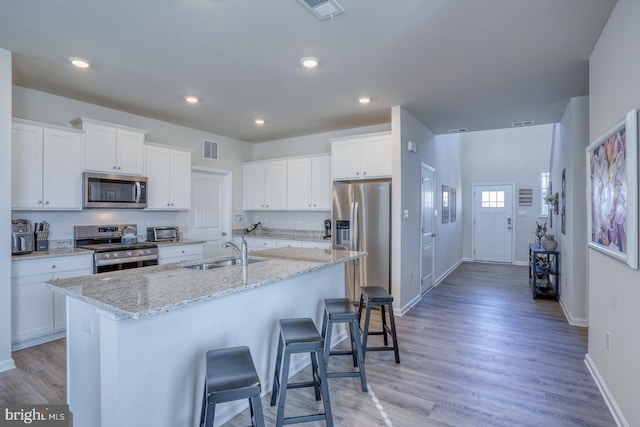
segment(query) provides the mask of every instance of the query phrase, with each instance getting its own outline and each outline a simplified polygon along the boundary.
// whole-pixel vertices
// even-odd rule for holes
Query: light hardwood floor
[[[569,326],[558,303],[552,300],[532,300],[528,285],[526,267],[473,263],[464,263],[428,294],[407,314],[397,318],[401,363],[395,365],[392,352],[369,352],[366,359],[369,393],[362,393],[357,378],[338,378],[328,380],[335,426],[442,427],[516,426],[547,427],[583,426],[602,427],[616,425],[584,363],[587,346],[587,329]],[[18,369],[0,374],[0,403],[64,403],[64,339],[56,342],[13,353]],[[287,402],[287,416],[319,408],[310,389],[289,390]],[[267,425],[275,425],[275,408],[270,407],[268,393],[262,400]],[[349,357],[332,357],[331,369],[343,369],[349,365]],[[232,427],[250,424],[244,412],[227,424]],[[324,426],[324,422],[313,422],[306,426]],[[305,369],[298,377],[309,375]]]

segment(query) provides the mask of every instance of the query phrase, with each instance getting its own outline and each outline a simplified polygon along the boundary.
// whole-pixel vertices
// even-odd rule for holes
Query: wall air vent
[[[344,12],[344,9],[334,0],[297,0],[301,4],[320,20],[328,19],[333,17]]]
[[[207,159],[212,159],[217,160],[218,158],[218,142],[210,140],[204,139],[203,142],[203,157]]]

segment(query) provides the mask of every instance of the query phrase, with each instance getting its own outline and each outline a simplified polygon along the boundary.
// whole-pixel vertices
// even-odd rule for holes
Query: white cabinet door
[[[278,161],[269,161],[253,163],[246,163],[244,166],[245,210],[287,210],[287,160]]]
[[[269,238],[258,238],[253,237],[249,238],[245,238],[249,251],[268,249],[277,247],[277,240]]]
[[[317,210],[331,210],[331,163],[330,156],[324,156],[320,157],[313,157],[312,159],[311,172],[312,170],[311,181],[312,185],[311,189],[312,201],[312,209]]]
[[[144,169],[144,139],[145,131],[137,130],[130,128],[123,128],[106,123],[90,121],[83,119],[77,119],[71,122],[76,126],[81,124],[85,132],[86,149],[85,160],[85,169],[98,172],[141,175]]]
[[[245,197],[244,210],[261,210],[265,209],[264,196],[264,187],[265,167],[265,163],[250,163],[244,165],[244,193]]]
[[[187,210],[191,208],[191,153],[186,151],[174,150],[171,154],[170,171],[171,178],[170,195],[170,203],[172,209],[176,209]]]
[[[391,135],[380,135],[363,138],[360,142],[360,158],[361,178],[369,178],[386,177],[392,175],[391,150]]]
[[[43,127],[19,123],[12,124],[12,148],[11,152],[12,158],[12,190],[11,197],[13,209],[41,209],[43,204],[42,193],[43,171],[42,167],[43,163],[43,152],[42,148],[43,132]]]
[[[192,261],[197,261],[203,259],[203,244],[189,244],[185,245],[181,245],[167,246],[159,245],[158,250],[158,264],[160,265],[172,263]]]
[[[264,193],[265,195],[265,209],[272,210],[287,210],[287,162],[283,160],[281,161],[272,161],[265,163]]]
[[[118,173],[138,175],[142,175],[144,162],[144,133],[122,129],[116,129],[117,140],[116,151],[116,163]]]
[[[85,169],[99,172],[118,173],[116,156],[117,144],[117,131],[115,127],[94,123],[84,123],[86,151],[85,152]]]
[[[82,134],[78,132],[24,123],[13,123],[12,130],[12,210],[32,210],[36,209],[55,210],[82,210],[82,178],[84,147]]]
[[[63,297],[48,287],[45,281],[88,275],[92,274],[92,254],[69,257],[56,257],[41,259],[12,262],[12,342],[14,343],[37,338],[41,341],[31,343],[33,345],[52,339],[47,337],[49,333],[64,330],[66,322],[66,308]],[[53,339],[60,337],[54,335]]]
[[[360,148],[359,139],[356,138],[338,141],[334,141],[332,144],[332,167],[331,167],[334,180],[341,179],[356,179],[361,178],[360,173]]]
[[[52,277],[46,274],[23,277],[12,278],[12,342],[17,342],[48,333],[53,332],[53,291],[44,283]]]
[[[287,205],[289,210],[312,210],[312,162],[311,158],[299,158],[297,159],[291,159],[287,161],[287,183],[288,201]]]
[[[83,135],[79,133],[55,129],[44,128],[43,159],[43,208],[48,209],[82,209],[82,177],[84,153]]]
[[[145,173],[148,179],[147,198],[147,209],[168,209],[170,205],[169,191],[170,185],[170,176],[169,172],[170,164],[170,153],[165,149],[153,146],[146,146],[146,164]]]
[[[190,209],[191,199],[191,153],[185,151],[151,145],[146,145],[145,173],[148,179],[147,200],[147,210],[181,210]]]
[[[388,131],[384,133],[355,136],[351,138],[332,140],[332,168],[333,180],[356,179],[369,179],[387,177],[391,177],[392,173],[391,151],[391,135]]]

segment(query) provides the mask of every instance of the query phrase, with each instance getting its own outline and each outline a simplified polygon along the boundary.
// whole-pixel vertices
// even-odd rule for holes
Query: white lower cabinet
[[[167,246],[159,245],[158,250],[158,265],[173,263],[202,260],[203,256],[203,244],[187,244],[185,245],[179,245]]]
[[[302,247],[302,242],[298,240],[282,240],[278,239],[280,240],[276,240],[276,247],[280,248],[281,247]]]
[[[247,245],[249,251],[259,250],[273,248],[277,248],[277,240],[269,238],[259,238],[252,237],[248,238],[245,238]]]
[[[13,350],[29,347],[61,337],[66,325],[66,308],[64,295],[54,292],[46,283],[46,281],[87,275],[91,275],[93,262],[91,254],[30,260],[12,261],[12,344]]]

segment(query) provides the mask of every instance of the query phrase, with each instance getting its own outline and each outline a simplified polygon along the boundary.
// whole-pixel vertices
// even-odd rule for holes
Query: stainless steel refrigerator
[[[357,301],[360,294],[359,290],[360,286],[366,286],[379,285],[391,292],[390,288],[391,196],[391,181],[371,181],[362,183],[356,182],[335,182],[333,186],[332,202],[333,206],[332,215],[332,233],[333,249],[363,251],[369,252],[367,256],[346,264],[346,296],[353,301]]]

